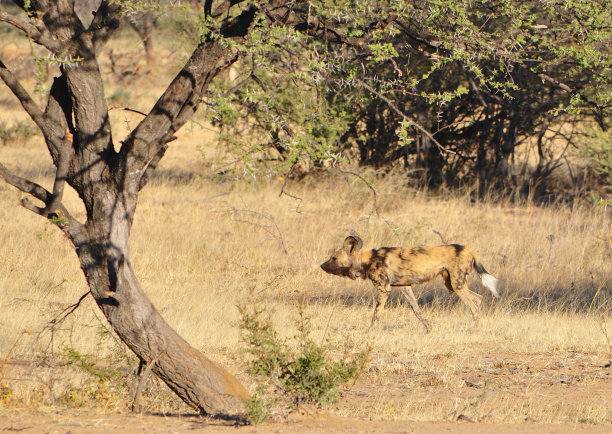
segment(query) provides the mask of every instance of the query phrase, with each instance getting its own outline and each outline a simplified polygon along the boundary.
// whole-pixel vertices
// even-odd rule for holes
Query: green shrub
[[[64,349],[65,363],[66,366],[73,366],[87,374],[87,378],[82,381],[79,385],[70,385],[60,398],[61,404],[77,407],[81,407],[96,404],[100,404],[106,407],[112,403],[118,402],[121,395],[125,393],[126,384],[121,384],[121,380],[117,381],[120,376],[120,372],[111,368],[101,368],[94,360],[93,355],[83,354],[72,348],[69,347]]]
[[[73,348],[67,346],[64,350],[66,361],[66,365],[71,366],[75,366],[93,377],[100,379],[107,379],[115,377],[119,374],[117,370],[100,368],[93,359],[93,356],[86,354],[82,354]]]
[[[240,306],[242,339],[248,346],[248,352],[254,357],[250,363],[250,372],[258,377],[265,384],[247,406],[249,420],[253,423],[263,422],[268,413],[268,407],[281,399],[292,408],[301,404],[325,405],[336,402],[341,396],[340,387],[359,376],[365,366],[370,349],[366,349],[351,357],[346,352],[340,360],[333,360],[328,357],[326,346],[315,343],[310,337],[310,319],[304,315],[302,309],[297,323],[298,333],[293,338],[295,350],[291,348],[286,339],[281,338],[273,327],[270,316],[256,306],[251,308]],[[271,389],[278,399],[266,402],[264,396],[267,389]]]

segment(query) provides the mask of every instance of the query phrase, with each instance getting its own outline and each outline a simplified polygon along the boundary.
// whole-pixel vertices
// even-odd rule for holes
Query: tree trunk
[[[97,225],[90,225],[76,246],[79,259],[94,299],[119,337],[139,358],[152,365],[152,371],[160,378],[190,406],[206,414],[234,413],[240,411],[242,405],[249,397],[243,386],[228,372],[211,361],[191,346],[168,325],[144,293],[135,275],[125,252],[128,238],[112,239],[104,228]],[[114,222],[125,228],[112,233],[128,233],[129,222],[125,219]],[[111,210],[113,204],[108,204]]]
[[[143,173],[137,170],[138,160],[126,166],[128,152],[117,154],[114,150],[107,125],[106,107],[99,107],[100,101],[91,99],[92,89],[102,90],[101,82],[97,83],[93,65],[89,68],[66,68],[68,86],[73,97],[75,120],[79,126],[75,140],[84,145],[77,149],[74,175],[69,178],[85,202],[88,218],[82,229],[71,233],[78,256],[94,299],[119,337],[142,360],[153,365],[151,370],[157,375],[190,406],[205,414],[236,413],[249,397],[245,389],[234,377],[193,348],[168,325],[145,295],[130,265],[128,243]],[[160,141],[149,129],[140,139],[146,139],[148,144]],[[201,73],[200,83],[217,61],[206,60],[208,71]],[[160,137],[167,137],[172,121]],[[80,89],[88,89],[87,95],[79,96]],[[180,96],[171,91],[167,93],[180,100]],[[99,148],[103,152],[91,152]],[[193,73],[188,79],[193,80]]]

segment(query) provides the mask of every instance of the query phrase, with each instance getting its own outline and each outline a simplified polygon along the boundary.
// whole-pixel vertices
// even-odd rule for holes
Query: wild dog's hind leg
[[[481,301],[482,297],[475,293],[470,290],[466,282],[464,281],[463,285],[459,291],[456,291],[462,301],[468,306],[471,311],[474,320],[477,321],[479,318],[479,305]],[[474,297],[477,296],[478,298]]]
[[[482,300],[482,296],[469,290],[466,280],[467,274],[460,271],[451,273],[445,270],[442,274],[446,287],[457,294],[462,302],[469,308],[474,319],[478,319],[479,313],[479,306]]]
[[[477,308],[479,309],[480,306],[482,302],[482,298],[483,298],[481,295],[470,290],[466,282],[464,286],[464,288],[469,294],[469,295]]]
[[[418,319],[422,322],[425,327],[427,332],[431,332],[431,327],[429,323],[423,316],[411,286],[409,286],[400,289],[402,293],[408,301],[414,313]]]
[[[466,288],[469,294],[469,295],[476,307],[479,307],[482,302],[483,297],[479,294],[472,291],[470,291],[466,284]],[[444,270],[440,273],[444,280],[445,284],[445,285],[450,292],[456,292],[451,284],[450,277],[448,271]]]

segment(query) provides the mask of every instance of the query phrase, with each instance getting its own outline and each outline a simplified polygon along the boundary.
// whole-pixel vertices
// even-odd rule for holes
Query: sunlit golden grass
[[[131,238],[131,260],[145,291],[170,324],[193,345],[219,363],[229,367],[251,389],[237,323],[240,317],[236,306],[257,300],[268,305],[278,330],[287,338],[296,333],[295,322],[301,308],[312,319],[312,337],[322,342],[327,338],[332,354],[371,345],[373,350],[363,382],[385,383],[388,376],[390,388],[376,387],[373,396],[355,406],[337,408],[340,415],[389,419],[439,420],[477,405],[469,397],[452,398],[435,393],[463,385],[465,372],[501,369],[522,359],[550,357],[551,363],[575,353],[602,363],[612,357],[611,224],[609,209],[578,203],[572,207],[471,201],[469,194],[440,197],[406,187],[400,176],[377,177],[373,172],[359,172],[376,189],[376,198],[364,180],[335,170],[299,182],[285,179],[236,180],[216,175],[202,156],[218,152],[207,147],[212,136],[208,127],[191,123],[170,148],[157,173],[142,192]],[[51,327],[50,323],[88,291],[72,246],[57,228],[18,205],[22,194],[5,184],[0,185],[0,359],[28,359],[42,355],[52,358],[68,347],[110,363],[117,358],[117,342],[100,332],[110,328],[90,296],[64,321]],[[426,316],[434,325],[428,335],[395,290],[377,328],[368,330],[375,295],[370,282],[344,279],[323,273],[319,267],[332,248],[338,248],[347,234],[356,233],[364,240],[365,247],[431,245],[442,243],[436,231],[448,242],[470,245],[479,255],[484,266],[501,281],[501,299],[493,300],[472,277],[471,288],[484,294],[483,317],[475,324],[464,305],[445,290],[441,280],[414,288]],[[529,383],[515,389],[478,398],[477,409],[499,421],[561,422],[582,417],[599,423],[612,421],[612,408],[600,399],[564,410],[563,405],[550,405],[529,394]],[[0,162],[50,189],[52,184],[50,159],[39,136],[25,146],[0,146]],[[137,124],[140,115],[117,110],[111,112],[116,141]],[[154,101],[155,88],[131,87],[131,106],[145,112]],[[27,119],[2,87],[3,113],[18,121]],[[10,387],[29,397],[20,402],[34,404],[37,391],[28,383],[11,382]],[[66,205],[81,221],[85,214],[74,191],[67,191]],[[389,399],[394,392],[402,399]],[[280,195],[283,188],[292,195]]]
[[[389,419],[440,420],[450,412],[456,401],[418,395],[419,387],[455,387],[463,381],[461,372],[501,362],[507,354],[529,356],[575,352],[605,359],[611,353],[609,218],[602,209],[586,206],[572,209],[526,205],[471,203],[468,197],[442,199],[403,187],[398,180],[370,180],[376,189],[379,214],[373,208],[373,193],[360,179],[338,173],[304,183],[290,182],[284,187],[300,201],[280,193],[284,180],[246,181],[218,180],[207,172],[197,149],[200,131],[179,139],[160,168],[160,174],[143,190],[131,238],[131,259],[145,290],[162,314],[187,340],[217,362],[229,366],[249,385],[238,327],[238,304],[260,300],[269,306],[279,332],[292,337],[300,308],[311,317],[314,339],[329,342],[332,354],[372,345],[370,368],[380,378],[414,372],[430,372],[428,379],[406,384],[416,395],[402,398],[403,403],[385,398],[384,390],[365,408],[339,409],[340,414]],[[27,358],[37,354],[61,354],[65,346],[106,360],[116,357],[116,341],[100,338],[100,331],[109,327],[90,297],[51,333],[47,324],[88,290],[70,244],[55,227],[17,205],[21,194],[5,185],[0,187],[1,230],[0,327],[4,337],[0,342],[0,358]],[[337,248],[348,233],[356,232],[367,246],[440,244],[436,230],[449,242],[463,243],[475,248],[488,270],[500,279],[502,298],[494,301],[472,278],[471,288],[485,294],[482,319],[475,325],[465,307],[437,281],[414,289],[434,326],[428,335],[395,290],[376,329],[368,331],[375,292],[368,281],[352,281],[325,274],[318,267],[332,248]],[[39,142],[24,150],[14,146],[0,149],[0,160],[17,169],[21,157],[26,156],[25,172],[49,188],[51,181],[43,146]],[[546,411],[526,394],[518,410],[512,400],[481,403],[479,408],[495,407],[498,420],[519,421],[526,411],[534,421],[556,422],[559,410]],[[84,217],[73,191],[66,202],[78,218]],[[600,421],[610,421],[610,412],[597,406],[589,411]]]

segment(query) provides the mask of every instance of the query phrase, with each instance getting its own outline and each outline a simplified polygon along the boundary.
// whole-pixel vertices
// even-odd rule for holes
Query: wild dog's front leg
[[[370,327],[373,327],[379,316],[384,307],[389,295],[390,289],[390,285],[387,283],[378,283],[374,282],[375,286],[377,290],[377,297],[376,304],[371,323]]]
[[[419,307],[418,302],[414,294],[411,285],[401,289],[402,294],[406,297],[414,313],[417,317],[424,325],[428,334],[431,330],[431,327],[428,321],[423,317],[422,312]]]

